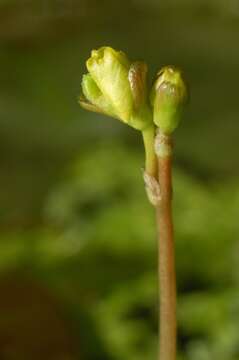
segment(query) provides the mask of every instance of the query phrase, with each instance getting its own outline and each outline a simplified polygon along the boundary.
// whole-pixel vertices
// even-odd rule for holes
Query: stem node
[[[158,129],[157,134],[155,138],[155,152],[158,158],[164,158],[171,157],[172,155],[172,140],[170,135],[167,135],[163,133]]]
[[[150,203],[154,206],[158,206],[160,202],[161,199],[160,188],[159,184],[155,178],[156,177],[154,177],[145,171],[144,172],[143,177],[144,179],[145,187],[148,198]]]

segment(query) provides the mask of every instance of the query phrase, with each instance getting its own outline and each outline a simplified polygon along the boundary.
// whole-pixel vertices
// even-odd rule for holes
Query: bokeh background
[[[139,133],[110,118],[85,112],[77,104],[82,75],[85,71],[84,63],[92,48],[108,45],[125,51],[131,59],[144,59],[149,65],[151,80],[157,69],[166,64],[178,65],[184,70],[191,89],[191,100],[183,121],[175,136],[174,197],[174,214],[176,229],[176,253],[178,282],[179,360],[239,360],[239,149],[238,144],[239,120],[238,84],[239,76],[239,0],[100,0],[0,0],[0,294],[0,359],[5,360],[156,360],[157,340],[157,261],[154,212],[148,203],[144,192],[141,169],[144,164],[142,142]]]

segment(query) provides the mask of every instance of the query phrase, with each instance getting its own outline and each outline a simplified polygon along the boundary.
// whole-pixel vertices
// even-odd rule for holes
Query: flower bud
[[[121,52],[118,52],[109,47],[103,47],[98,50],[93,50],[90,58],[86,61],[87,68],[92,77],[104,96],[109,102],[115,110],[116,114],[125,122],[129,121],[132,112],[133,104],[133,100],[128,79],[128,73],[130,68],[130,64],[125,54]]]
[[[151,93],[151,103],[153,107],[153,119],[154,123],[158,126],[163,133],[167,134],[171,134],[177,127],[180,120],[181,115],[182,111],[187,99],[187,89],[185,83],[179,70],[171,66],[167,66],[162,69],[158,74]]]
[[[80,97],[80,103],[83,108],[92,111],[100,112],[118,119],[137,129],[142,131],[149,126],[153,126],[152,116],[152,112],[147,102],[146,85],[146,78],[147,68],[146,64],[139,62],[131,63],[123,52],[117,51],[109,47],[103,47],[98,50],[93,50],[90,57],[86,63],[89,73],[83,76],[82,85],[82,89],[84,97]]]

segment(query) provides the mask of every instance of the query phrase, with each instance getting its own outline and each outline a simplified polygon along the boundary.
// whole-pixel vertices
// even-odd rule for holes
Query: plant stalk
[[[171,137],[158,133],[155,142],[155,148],[158,159],[158,180],[160,191],[160,199],[156,207],[156,212],[159,255],[158,254],[159,264],[159,286],[160,292],[159,331],[159,341],[160,345],[159,358],[161,360],[176,360],[176,339],[177,335],[176,306],[176,285],[175,262],[175,256],[173,232],[172,205],[172,148]]]
[[[147,174],[155,178],[157,178],[157,159],[154,148],[155,131],[155,127],[153,126],[149,126],[149,127],[145,129],[142,133],[145,150],[145,170]]]

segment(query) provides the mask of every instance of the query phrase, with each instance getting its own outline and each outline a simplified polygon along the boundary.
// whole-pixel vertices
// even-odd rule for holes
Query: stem
[[[146,158],[145,159],[145,170],[149,175],[154,177],[157,178],[157,158],[154,150],[155,130],[154,126],[151,126],[142,131],[143,141],[144,141],[145,153]]]
[[[158,133],[155,144],[156,151],[158,158],[158,166],[159,170],[158,177],[161,198],[156,207],[156,212],[158,232],[159,258],[159,275],[160,297],[160,345],[159,360],[176,360],[176,286],[175,263],[173,232],[172,205],[172,147],[170,135],[168,136]]]

